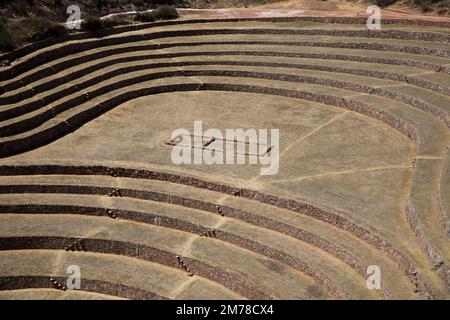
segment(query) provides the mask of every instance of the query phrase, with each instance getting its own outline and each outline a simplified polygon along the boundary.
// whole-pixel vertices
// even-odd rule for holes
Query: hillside
[[[321,12],[356,12],[364,14],[368,4],[375,3],[393,13],[421,13],[445,16],[449,14],[449,0],[403,0],[399,1],[393,0],[354,1],[320,0],[287,0],[283,1],[269,0],[265,1],[247,0],[119,0],[81,0],[77,2],[81,10],[82,18],[91,17],[99,17],[116,13],[132,11],[143,11],[165,5],[169,5],[180,8],[204,9],[209,8],[251,8],[297,10],[313,10]],[[0,51],[8,51],[32,42],[68,33],[65,29],[60,27],[59,24],[65,22],[67,18],[66,8],[72,3],[64,0],[7,0],[1,2],[0,7],[1,14],[0,21]],[[134,23],[132,17],[116,18],[105,24],[105,28],[117,25]],[[100,28],[100,23],[94,23],[90,29]]]
[[[0,299],[112,299],[159,300],[214,299],[286,300],[449,300],[450,292],[450,18],[403,8],[399,2],[383,11],[382,30],[367,30],[366,3],[300,1],[271,2],[259,6],[201,9],[156,5],[150,13],[126,13],[130,8],[122,0],[121,16],[86,5],[81,31],[66,30],[55,6],[54,20],[32,13],[39,4],[33,2],[22,16],[9,10],[2,18],[1,37],[4,49],[21,48],[1,54],[0,80]],[[79,285],[72,286],[77,268]]]

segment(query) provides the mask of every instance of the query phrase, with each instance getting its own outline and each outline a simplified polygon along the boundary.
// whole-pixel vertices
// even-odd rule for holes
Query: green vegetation
[[[31,16],[18,19],[10,20],[4,18],[0,20],[0,51],[7,51],[24,45],[30,42],[34,42],[46,39],[52,37],[62,35],[67,33],[66,29],[60,24],[52,21],[46,18],[40,17]]]
[[[7,25],[6,19],[0,19],[0,50],[3,51],[8,51],[14,49],[15,45]]]
[[[448,15],[450,6],[450,0],[407,0],[411,6],[419,8],[423,13],[434,12],[439,15]],[[375,4],[383,8],[394,4],[400,2],[399,0],[375,0]]]
[[[421,9],[421,11],[425,13],[434,11],[433,9],[437,9],[439,10],[436,10],[438,14],[443,15],[448,14],[448,11],[450,3],[448,0],[447,1],[441,0],[412,0],[413,4],[417,6]],[[446,10],[440,11],[439,8],[441,7],[446,8],[448,9]],[[443,5],[445,6],[440,6]]]
[[[158,8],[150,12],[145,12],[139,13],[135,16],[135,20],[142,22],[152,22],[158,20],[166,20],[175,19],[179,17],[177,10],[173,6],[169,6],[165,5],[165,6],[158,7]]]
[[[375,4],[379,6],[380,7],[386,7],[393,4],[397,2],[397,0],[376,0]]]
[[[165,5],[159,7],[152,12],[155,19],[156,20],[167,20],[174,19],[178,18],[178,13],[176,9],[172,6],[169,6]]]
[[[36,17],[27,17],[22,20],[17,27],[19,28],[22,27],[24,32],[29,32],[27,37],[23,40],[27,41],[30,39],[33,41],[38,41],[52,37],[62,35],[67,33],[65,27],[58,23],[52,21],[48,19],[41,17]]]
[[[122,15],[119,15],[115,16],[109,17],[105,19],[102,19],[103,26],[104,28],[108,28],[116,26],[129,24],[132,23],[132,19],[130,16]]]
[[[135,20],[142,22],[151,22],[155,21],[155,17],[152,12],[141,12],[143,13],[139,13],[135,16]]]
[[[104,28],[104,25],[99,17],[93,17],[89,16],[84,19],[81,26],[82,26],[82,29],[88,31],[94,31],[99,30]]]
[[[94,31],[121,25],[142,22],[146,23],[161,20],[174,19],[179,17],[176,7],[205,8],[229,7],[231,6],[246,7],[283,0],[77,0],[76,4],[80,6],[82,17],[87,20],[81,25],[84,31]],[[0,51],[8,51],[32,42],[63,34],[67,32],[61,25],[67,18],[66,8],[69,2],[61,0],[1,0],[0,5],[1,14],[0,23]],[[368,2],[376,4],[381,7],[386,7],[397,3],[405,4],[420,10],[424,13],[429,13],[441,15],[450,15],[450,0],[367,0]],[[113,13],[118,13],[127,11],[142,11],[135,15],[116,15],[102,20],[98,17]],[[145,11],[153,8],[151,12]]]
[[[93,32],[107,28],[110,28],[118,25],[129,24],[133,22],[129,15],[125,15],[121,16],[115,16],[104,19],[100,19],[100,17],[96,16],[88,16],[83,19],[82,26],[82,31],[88,31]],[[152,11],[139,13],[133,16],[133,20],[141,22],[152,22],[158,20],[165,20],[174,19],[178,17],[178,13],[175,7],[169,6],[162,6]]]
[[[108,28],[111,28],[119,25],[123,25],[132,23],[132,20],[127,16],[114,16],[103,19],[97,16],[87,16],[86,18],[85,16],[81,25],[83,31],[96,31]]]
[[[40,12],[35,10],[36,1],[28,0],[18,1],[5,1],[0,4],[0,9],[6,6],[8,14],[1,17],[0,22],[0,52],[9,51],[27,44],[60,35],[67,34],[68,30],[61,23],[65,21],[65,12],[58,18],[56,13],[63,5],[60,0],[44,1],[48,2],[49,8],[53,8],[44,16],[39,16]],[[143,12],[136,15],[117,15],[103,19],[99,19],[101,15],[92,10],[82,11],[82,30],[92,32],[120,25],[135,23],[133,21],[144,22],[152,22],[158,20],[164,20],[178,18],[178,13],[174,6],[164,5],[158,7],[151,12]],[[91,5],[99,11],[106,7],[110,8],[111,5],[120,5],[124,0],[97,0],[91,1]],[[141,7],[150,6],[158,2],[152,1],[135,0],[126,2],[134,3]],[[165,3],[172,1],[159,1]]]

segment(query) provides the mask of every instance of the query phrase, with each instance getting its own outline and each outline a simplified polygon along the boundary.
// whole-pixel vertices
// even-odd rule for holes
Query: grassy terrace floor
[[[300,22],[215,22],[157,26],[113,35],[52,45],[15,60],[10,67],[0,69],[0,163],[0,270],[0,298],[97,299],[111,298],[184,299],[244,298],[285,299],[449,299],[449,231],[450,175],[448,151],[450,144],[450,57],[448,27],[385,25],[381,33],[367,33],[365,25]],[[279,174],[261,177],[259,165],[174,165],[170,159],[171,148],[165,144],[176,128],[192,129],[195,120],[203,120],[203,128],[280,128]],[[51,278],[63,279],[67,265],[81,264],[87,284],[80,292],[52,290]],[[382,270],[382,290],[366,289],[366,267],[377,264]],[[74,242],[83,243],[83,250],[65,252],[64,247]],[[215,237],[200,236],[207,230],[215,230]],[[183,258],[189,271],[178,262],[176,256]]]

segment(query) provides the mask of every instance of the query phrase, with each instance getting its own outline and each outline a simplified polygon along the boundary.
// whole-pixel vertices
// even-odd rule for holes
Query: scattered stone
[[[82,239],[75,241],[68,246],[64,247],[64,250],[69,251],[86,251],[84,246],[82,242]]]
[[[161,226],[162,225],[162,221],[161,217],[156,216],[154,219],[154,224],[158,226]]]
[[[437,271],[444,263],[444,261],[441,261],[435,264],[434,265],[432,268],[432,271]]]
[[[208,229],[206,230],[200,234],[200,236],[211,237],[215,237],[216,235],[216,231],[213,229]]]
[[[64,120],[63,123],[68,127],[71,132],[75,132],[74,131],[70,124],[67,120]]]
[[[180,266],[189,274],[187,275],[191,274],[193,275],[193,274],[179,255],[176,256],[176,257]]]
[[[106,209],[106,215],[114,219],[118,219],[118,217],[114,210],[110,209]]]
[[[107,168],[108,173],[112,176],[115,177],[119,176],[118,175],[116,171],[117,170],[115,170],[111,168]],[[99,104],[100,106],[102,105],[100,104]]]
[[[224,216],[223,212],[218,204],[217,206],[216,204],[216,209],[219,214],[221,214],[221,216]]]
[[[110,197],[116,196],[120,196],[121,198],[121,194],[120,189],[117,188],[115,189],[108,194]]]
[[[67,290],[65,289],[67,288],[53,278],[50,278],[50,281],[55,289],[58,289],[63,291]]]
[[[232,195],[237,196],[242,196],[243,194],[243,189],[239,189],[234,191],[233,191]]]

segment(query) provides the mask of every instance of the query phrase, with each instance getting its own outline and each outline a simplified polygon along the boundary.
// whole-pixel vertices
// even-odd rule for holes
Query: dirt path
[[[259,8],[238,8],[216,9],[179,9],[179,12],[183,18],[215,18],[219,19],[228,18],[253,18],[276,17],[293,17],[312,16],[335,17],[368,17],[365,11],[367,7],[356,6],[354,10],[350,10],[300,9],[281,9]],[[414,14],[410,14],[405,12],[389,10],[382,10],[382,18],[401,18],[415,20],[442,21],[450,21],[450,18],[435,16],[431,16]]]
[[[243,18],[260,18],[283,17],[301,17],[305,16],[326,17],[360,17],[365,18],[369,16],[366,12],[368,4],[348,2],[349,1],[335,0],[320,1],[318,0],[289,0],[250,8],[233,8],[211,9],[195,9],[177,8],[178,12],[183,19],[209,18],[210,19]],[[446,17],[426,15],[422,15],[397,8],[382,10],[382,18],[399,18],[415,20],[440,21],[446,21],[450,22],[450,18]],[[135,11],[107,15],[101,18],[111,17],[117,15],[132,14],[137,13]]]

